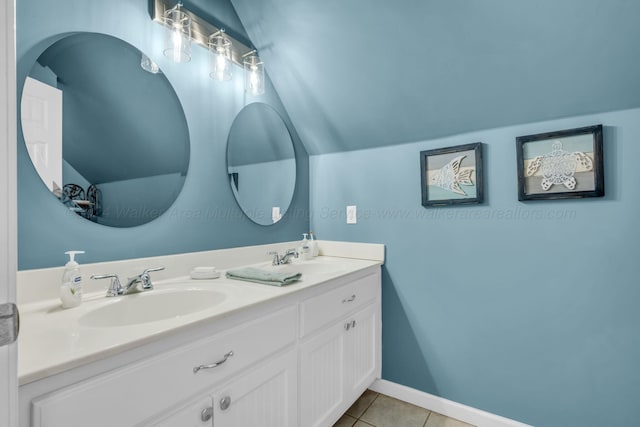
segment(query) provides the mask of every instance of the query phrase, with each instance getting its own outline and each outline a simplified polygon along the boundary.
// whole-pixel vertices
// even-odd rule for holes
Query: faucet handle
[[[165,269],[165,267],[160,266],[162,267],[157,267],[153,268],[145,269],[142,274],[148,274],[150,272],[160,271]]]
[[[111,278],[110,286],[107,291],[107,296],[110,297],[122,295],[124,291],[123,287],[121,285],[119,278],[117,274],[105,274],[101,275],[93,275],[89,277],[92,279],[102,279]]]
[[[153,268],[145,269],[139,276],[140,280],[142,283],[142,289],[149,290],[149,289],[153,289],[153,285],[150,278],[149,273],[152,272],[164,270],[164,267],[157,267]]]
[[[270,251],[266,254],[269,255],[273,256],[272,265],[277,266],[275,265],[279,265],[280,261],[280,257],[277,251]]]

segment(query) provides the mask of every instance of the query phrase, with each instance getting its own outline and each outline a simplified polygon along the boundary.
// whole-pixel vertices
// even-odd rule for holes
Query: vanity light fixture
[[[210,63],[210,77],[216,80],[224,81],[232,79],[231,41],[224,34],[225,30],[221,29],[209,37]]]
[[[243,62],[245,81],[245,91],[252,95],[260,95],[265,92],[264,71],[263,63],[256,54],[256,50],[252,50],[243,56]]]
[[[227,34],[224,29],[219,28],[184,7],[181,2],[175,4],[175,0],[151,0],[153,4],[152,19],[166,26],[171,37],[165,41],[165,55],[177,62],[188,62],[191,57],[190,42],[201,45],[209,51],[212,58],[209,73],[212,78],[218,80],[232,80],[232,63],[244,68],[246,92],[256,96],[265,93],[264,65],[257,55],[255,48],[248,46]]]
[[[191,59],[191,18],[181,9],[182,3],[178,2],[174,7],[165,11],[163,15],[163,19],[167,29],[165,33],[164,55],[170,58],[176,63],[189,62]]]

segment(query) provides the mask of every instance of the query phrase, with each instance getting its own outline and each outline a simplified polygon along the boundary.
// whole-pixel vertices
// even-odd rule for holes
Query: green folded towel
[[[272,272],[253,267],[238,268],[240,269],[231,270],[226,273],[226,278],[247,281],[276,286],[283,286],[288,285],[301,279],[303,273],[279,272]]]

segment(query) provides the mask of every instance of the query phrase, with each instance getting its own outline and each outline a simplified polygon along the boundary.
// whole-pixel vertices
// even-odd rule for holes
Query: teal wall
[[[163,214],[180,193],[186,178],[176,173],[105,183],[96,186],[101,191],[103,204],[102,213],[96,219],[97,223],[110,226],[129,227],[151,221]]]
[[[640,109],[488,130],[390,147],[310,157],[312,228],[320,239],[385,243],[387,260],[383,269],[383,378],[461,403],[538,426],[636,426],[640,415],[637,402],[640,391],[640,333],[640,321],[637,255],[640,169],[635,161],[640,158]],[[604,145],[606,194],[605,198],[561,201],[517,202],[515,136],[600,124],[604,124]],[[486,200],[484,205],[425,209],[421,205],[419,151],[480,141],[484,143]],[[345,224],[345,205],[357,205],[359,217],[356,225]]]
[[[63,177],[62,181],[62,185],[69,183],[73,183],[79,185],[85,190],[92,184],[86,180],[84,176],[77,171],[73,166],[63,159],[62,169]]]
[[[194,45],[192,61],[186,64],[174,64],[162,55],[163,28],[150,19],[147,0],[116,0],[108,2],[89,2],[82,0],[64,0],[53,3],[34,0],[20,0],[17,4],[17,59],[18,97],[25,78],[40,53],[63,35],[77,31],[87,31],[108,34],[124,40],[144,52],[158,63],[177,93],[186,115],[191,141],[190,163],[183,190],[169,211],[154,221],[141,226],[119,229],[102,226],[83,219],[65,209],[41,182],[30,161],[20,134],[18,144],[18,206],[19,270],[64,265],[64,251],[72,249],[85,250],[81,263],[242,246],[297,239],[300,232],[308,229],[308,158],[276,92],[268,81],[265,96],[251,97],[244,94],[240,68],[234,68],[236,76],[232,83],[215,82],[208,77],[208,57],[204,49]],[[264,102],[273,106],[284,119],[292,132],[298,164],[296,186],[291,212],[298,212],[269,227],[259,226],[244,216],[237,205],[228,181],[226,167],[226,139],[233,120],[242,107],[251,102]],[[229,2],[221,1],[212,7],[219,8],[221,16],[236,16]],[[136,120],[149,120],[142,111]]]

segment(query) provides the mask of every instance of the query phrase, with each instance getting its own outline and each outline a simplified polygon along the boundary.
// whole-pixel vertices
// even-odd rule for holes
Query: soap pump
[[[69,260],[65,265],[65,269],[63,273],[60,291],[60,297],[63,308],[71,308],[80,305],[82,298],[82,277],[80,271],[79,265],[75,260],[75,254],[86,253],[83,251],[68,251],[64,253],[69,255]]]
[[[299,250],[302,260],[308,260],[311,256],[311,247],[307,238],[308,234],[307,233],[303,233],[303,241],[302,239],[300,250]]]
[[[315,240],[314,236],[313,231],[309,231],[310,239],[310,249],[311,257],[317,257],[319,253],[319,249],[317,240]]]

